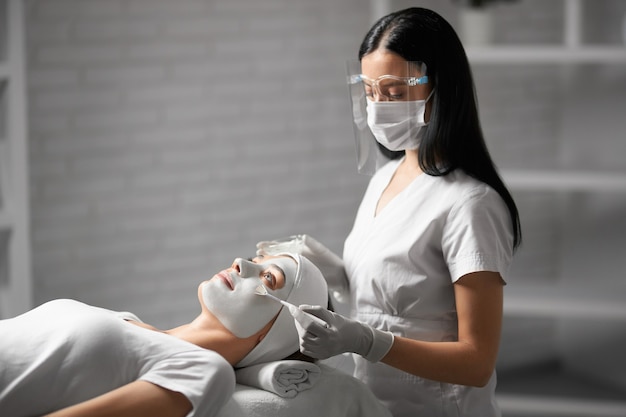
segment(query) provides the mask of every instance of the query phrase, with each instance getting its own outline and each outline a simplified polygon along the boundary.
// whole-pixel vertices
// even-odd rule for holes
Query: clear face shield
[[[425,64],[421,62],[407,62],[405,68],[396,68],[393,74],[364,74],[359,60],[347,61],[348,80],[356,144],[358,173],[373,175],[377,169],[389,160],[385,155],[381,145],[392,151],[408,149],[415,149],[416,139],[425,122],[424,117],[426,100],[428,99],[428,78]]]

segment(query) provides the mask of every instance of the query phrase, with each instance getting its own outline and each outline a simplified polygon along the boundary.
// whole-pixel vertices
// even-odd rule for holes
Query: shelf
[[[0,63],[0,80],[4,80],[9,78],[9,75],[10,73],[8,65],[3,63]]]
[[[0,230],[4,230],[10,228],[12,224],[9,214],[5,211],[0,209]]]
[[[626,416],[626,394],[622,388],[593,379],[588,378],[581,374],[571,370],[556,359],[542,363],[529,364],[517,369],[498,370],[498,386],[496,392],[496,397],[504,416],[526,417],[533,416],[549,417],[553,416],[564,417],[605,417]]]
[[[601,63],[626,64],[626,47],[620,46],[585,46],[573,47],[557,46],[529,45],[527,46],[500,46],[478,47],[468,47],[466,51],[471,63],[500,64],[566,64]]]
[[[522,284],[518,285],[512,284],[505,288],[504,314],[509,315],[537,317],[587,318],[626,320],[626,287],[620,288],[591,288],[573,284]]]
[[[606,173],[579,171],[533,170],[503,170],[502,175],[507,185],[516,190],[545,191],[572,191],[595,192],[626,192],[626,174],[622,173]]]
[[[614,400],[585,400],[577,398],[565,397],[561,398],[557,397],[550,397],[535,395],[511,394],[498,394],[496,397],[499,405],[504,415],[536,416],[547,417],[561,417],[565,416],[572,417],[624,417],[626,414],[626,402]]]

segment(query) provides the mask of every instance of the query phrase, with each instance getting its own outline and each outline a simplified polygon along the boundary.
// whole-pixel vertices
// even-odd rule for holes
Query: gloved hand
[[[296,318],[296,327],[299,335],[301,352],[313,358],[324,359],[346,352],[352,352],[360,355],[372,362],[378,362],[387,354],[393,343],[394,337],[392,333],[379,330],[368,325],[342,316],[320,306],[300,305],[300,309],[323,320],[329,327],[325,327],[310,320],[305,322]]]
[[[330,288],[340,290],[344,290],[348,288],[348,283],[342,259],[325,246],[309,235],[304,234],[297,237],[301,239],[300,254],[304,256],[320,269]],[[273,254],[267,248],[276,242],[268,241],[257,242],[257,255],[269,255]]]

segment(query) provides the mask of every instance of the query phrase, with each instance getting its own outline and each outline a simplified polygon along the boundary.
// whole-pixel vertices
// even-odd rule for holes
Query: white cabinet
[[[513,63],[528,64],[532,63],[537,64],[553,63],[574,64],[617,63],[626,64],[626,48],[619,46],[558,46],[538,46],[486,47],[472,47],[467,50],[468,58],[474,63],[509,64]]]
[[[560,87],[564,92],[557,113],[562,125],[555,136],[560,136],[553,165],[537,169],[532,160],[518,161],[514,170],[503,169],[502,175],[514,195],[544,197],[560,215],[553,224],[545,223],[560,235],[554,252],[559,259],[553,276],[538,277],[532,265],[528,265],[528,276],[523,276],[523,266],[505,292],[505,323],[525,323],[517,337],[529,339],[553,336],[551,351],[564,367],[541,366],[500,374],[499,383],[508,388],[498,396],[505,417],[540,416],[626,416],[626,366],[621,354],[626,338],[626,273],[619,265],[626,257],[626,211],[626,163],[615,163],[624,157],[626,138],[626,41],[609,45],[589,45],[582,40],[581,28],[586,17],[585,6],[600,7],[602,3],[588,0],[559,0],[563,5],[563,41],[561,45],[472,46],[466,49],[473,67],[495,71],[509,71],[514,67],[556,68],[562,77]],[[537,204],[530,214],[540,216],[548,207]],[[522,347],[517,356],[531,358],[536,352],[524,352]],[[529,100],[529,106],[540,105]],[[610,246],[610,253],[602,253]],[[521,124],[521,130],[529,124]]]
[[[23,0],[0,0],[0,319],[10,317],[21,313],[32,307],[31,261],[28,198],[28,188],[26,109],[24,54]]]
[[[517,276],[505,290],[505,322],[517,327],[519,322],[526,323],[517,329],[521,332],[513,338],[544,339],[549,333],[553,345],[546,355],[553,355],[559,363],[545,363],[545,357],[531,350],[516,355],[526,355],[527,364],[515,367],[513,372],[500,372],[499,387],[507,387],[499,391],[498,399],[505,417],[547,416],[590,417],[626,416],[626,366],[623,360],[623,344],[626,340],[626,284],[623,271],[614,266],[626,258],[613,259],[613,267],[602,264],[603,254],[587,253],[587,249],[600,239],[601,229],[589,236],[590,242],[579,242],[586,238],[584,225],[574,236],[571,242],[567,242],[573,233],[564,233],[562,237],[561,262],[570,264],[559,269],[557,277],[546,277],[543,281],[534,276]],[[616,210],[622,210],[626,205],[626,174],[619,173],[568,171],[533,171],[503,171],[503,176],[513,193],[552,193],[561,195],[568,202],[603,200],[604,195],[620,202]],[[582,210],[573,208],[565,211],[564,222],[554,225],[557,229],[566,224],[575,228],[587,220],[578,216]],[[622,235],[611,250],[614,254],[626,256],[626,235]],[[601,252],[606,245],[600,244],[596,250]],[[611,219],[607,219],[606,229],[610,228]],[[589,263],[582,272],[581,264]],[[533,361],[538,358],[538,366],[533,366]],[[542,211],[546,207],[535,207]]]
[[[528,64],[555,63],[573,64],[626,63],[626,16],[622,21],[622,27],[615,30],[621,32],[622,43],[609,45],[585,43],[583,39],[583,25],[585,16],[591,7],[598,8],[603,7],[603,1],[577,0],[551,0],[563,4],[563,20],[562,24],[563,30],[562,42],[558,45],[544,44],[530,45],[526,44],[487,46],[471,46],[466,48],[469,59],[475,63],[507,64],[516,63]],[[529,0],[539,4],[540,0]],[[585,3],[589,8],[585,9]]]

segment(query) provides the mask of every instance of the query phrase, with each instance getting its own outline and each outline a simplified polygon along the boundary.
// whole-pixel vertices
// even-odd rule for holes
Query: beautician
[[[348,290],[352,318],[347,318],[315,305],[302,307],[331,325],[328,329],[315,324],[299,325],[301,352],[316,358],[326,358],[345,352],[355,352],[355,376],[366,383],[396,417],[437,416],[488,417],[501,416],[494,395],[496,384],[495,366],[499,345],[502,319],[504,275],[521,240],[520,221],[515,203],[501,180],[487,150],[481,130],[470,69],[463,46],[450,24],[433,11],[414,7],[382,17],[367,34],[359,50],[357,64],[349,74],[355,129],[358,137],[360,169],[374,172],[344,246],[343,260],[313,238],[305,235],[303,253],[322,270],[330,288]],[[383,153],[400,157],[384,161]],[[379,143],[387,150],[379,153]]]

